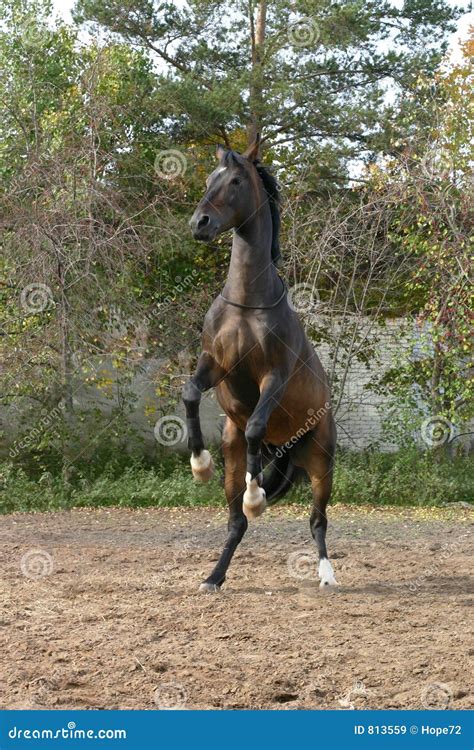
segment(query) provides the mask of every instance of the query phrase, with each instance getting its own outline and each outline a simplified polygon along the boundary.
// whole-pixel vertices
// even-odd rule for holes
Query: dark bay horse
[[[225,492],[229,508],[228,534],[223,551],[212,573],[200,586],[202,591],[218,591],[224,581],[230,561],[248,526],[248,520],[261,515],[268,502],[277,500],[293,485],[295,475],[303,470],[310,478],[314,500],[310,520],[310,528],[318,549],[320,586],[336,585],[325,542],[327,526],[326,506],[330,498],[336,437],[335,425],[331,409],[329,385],[324,370],[288,298],[286,288],[277,272],[279,220],[277,184],[272,175],[259,163],[257,142],[242,155],[218,146],[218,166],[207,179],[207,188],[190,221],[194,239],[209,242],[221,233],[233,228],[233,242],[229,272],[223,291],[213,302],[205,318],[202,339],[202,350],[195,372],[183,389],[193,476],[206,482],[213,473],[212,458],[204,446],[199,417],[199,406],[202,393],[213,387],[226,418],[223,436],[223,451],[225,471]],[[269,452],[275,457],[268,475],[262,474],[262,452]]]

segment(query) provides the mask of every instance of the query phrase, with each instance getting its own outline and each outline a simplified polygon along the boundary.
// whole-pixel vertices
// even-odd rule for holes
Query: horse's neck
[[[257,214],[240,229],[234,231],[231,258],[227,280],[223,292],[225,297],[239,304],[251,306],[260,306],[271,305],[281,293],[281,283],[271,257],[271,244],[272,230],[270,212],[265,211],[263,216]]]

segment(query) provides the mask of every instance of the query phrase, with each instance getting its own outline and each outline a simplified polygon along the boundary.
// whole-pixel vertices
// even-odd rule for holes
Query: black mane
[[[262,180],[264,188],[268,196],[272,222],[272,239],[271,250],[272,260],[275,265],[278,265],[281,257],[279,241],[280,223],[279,196],[279,186],[275,177],[262,165],[258,162],[254,162],[255,166],[259,175]]]
[[[262,181],[266,193],[268,197],[272,223],[272,233],[271,254],[273,263],[277,266],[281,260],[281,256],[279,240],[280,226],[279,193],[279,186],[275,177],[256,159],[253,163]],[[225,163],[232,159],[238,162],[242,162],[243,158],[237,151],[228,150],[225,159]]]

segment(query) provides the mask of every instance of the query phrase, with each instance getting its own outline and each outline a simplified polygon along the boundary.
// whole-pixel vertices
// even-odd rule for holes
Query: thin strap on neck
[[[219,296],[228,304],[243,309],[252,309],[261,310],[272,309],[278,306],[279,304],[287,294],[287,288],[285,283],[281,277],[279,277],[282,284],[283,290],[279,298],[273,304],[264,306],[248,305],[235,302],[228,299],[221,293]]]

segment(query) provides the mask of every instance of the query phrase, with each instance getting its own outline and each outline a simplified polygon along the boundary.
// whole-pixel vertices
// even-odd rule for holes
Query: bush
[[[207,484],[198,484],[193,480],[187,457],[178,455],[162,457],[159,464],[152,466],[137,463],[127,467],[118,476],[116,464],[106,467],[98,478],[80,477],[74,486],[65,488],[60,479],[46,472],[38,478],[29,477],[25,470],[8,464],[0,465],[0,513],[8,513],[18,511],[44,511],[75,507],[166,507],[225,506],[225,499],[220,480],[222,468],[218,463],[214,478]],[[336,463],[332,502],[352,504],[423,506],[435,506],[447,502],[466,501],[471,502],[474,498],[474,467],[468,457],[434,459],[434,453],[421,453],[413,448],[393,454],[371,452],[359,453],[339,452]],[[294,488],[283,502],[294,504],[310,504],[311,492],[307,483]]]
[[[367,503],[379,505],[412,505],[435,506],[445,502],[466,501],[471,502],[474,498],[474,469],[469,457],[437,457],[431,452],[420,452],[415,448],[392,453],[365,452],[361,453],[340,453],[336,466],[332,498],[332,502],[355,503]]]

